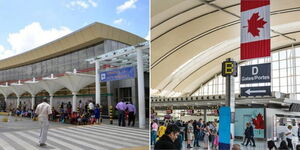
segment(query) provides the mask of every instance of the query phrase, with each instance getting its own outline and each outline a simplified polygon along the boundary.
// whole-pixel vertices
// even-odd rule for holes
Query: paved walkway
[[[234,143],[235,144],[239,144],[241,146],[241,150],[265,150],[269,149],[267,147],[267,142],[265,141],[256,141],[256,147],[253,147],[249,145],[246,147],[247,146],[242,146],[241,143],[243,141],[239,140],[235,140]],[[203,142],[200,142],[200,147],[187,148],[186,149],[187,145],[187,143],[188,142],[184,141],[182,150],[213,150],[213,149],[209,147],[209,149],[204,149],[203,146]],[[153,150],[154,148],[154,146],[151,146],[151,149]],[[279,148],[279,144],[277,144],[278,146]]]
[[[109,125],[101,124],[103,125],[95,125],[73,126],[51,126],[48,133],[47,147],[40,147],[37,145],[40,129],[35,129],[4,132],[0,132],[0,150],[44,150],[48,149],[75,150],[111,150],[115,149],[130,150],[148,150],[149,137],[148,130],[135,128],[121,127]],[[24,122],[21,121],[17,123]]]
[[[9,122],[3,122],[2,119],[8,116],[0,116],[0,133],[5,132],[17,131],[28,130],[35,129],[39,129],[40,127],[39,123],[37,121],[33,121],[29,118],[11,117],[9,118]],[[62,127],[66,127],[71,126],[73,125],[60,123],[54,122],[50,122],[50,128]]]
[[[47,147],[38,147],[38,139],[40,131],[40,126],[38,121],[33,121],[29,118],[10,117],[8,122],[2,122],[2,120],[5,116],[0,115],[0,150],[44,150],[48,149],[75,150],[110,150],[114,149],[121,150],[149,150],[149,133],[148,129],[138,129],[138,122],[135,127],[119,127],[117,124],[117,120],[114,120],[114,124],[110,125],[109,119],[104,119],[102,125],[74,125],[56,122],[50,122],[50,128],[48,134]]]

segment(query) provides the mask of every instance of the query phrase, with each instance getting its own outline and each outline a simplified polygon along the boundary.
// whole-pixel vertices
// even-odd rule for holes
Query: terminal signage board
[[[264,96],[268,95],[271,96],[271,87],[269,86],[260,86],[258,87],[245,87],[241,88],[241,96]]]
[[[271,82],[271,63],[266,63],[264,64],[251,65],[245,66],[241,66],[241,73],[240,84],[245,84],[258,83],[262,83]]]
[[[136,71],[135,67],[126,67],[124,68],[111,70],[109,71],[100,72],[100,80],[101,82],[105,82],[119,80],[123,80],[133,78],[137,77],[136,76]]]

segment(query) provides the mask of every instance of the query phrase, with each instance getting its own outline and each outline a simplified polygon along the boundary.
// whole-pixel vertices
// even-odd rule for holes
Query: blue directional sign
[[[136,71],[135,67],[125,67],[125,68],[110,70],[111,71],[100,72],[100,81],[103,82],[118,80],[123,80],[133,78],[137,77],[136,76]]]
[[[259,87],[245,87],[241,88],[241,96],[263,96],[267,95],[271,96],[271,87],[269,86],[261,86]]]
[[[262,83],[271,82],[271,63],[267,63],[263,64],[251,65],[245,66],[241,66],[241,75],[240,84],[258,83]]]

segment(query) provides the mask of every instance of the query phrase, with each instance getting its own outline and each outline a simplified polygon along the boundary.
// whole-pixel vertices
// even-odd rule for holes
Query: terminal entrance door
[[[6,104],[4,99],[0,99],[0,112],[3,111],[5,111],[6,107]]]
[[[127,102],[132,100],[132,93],[131,89],[132,91],[131,87],[127,87],[129,88],[121,88],[119,89],[120,93],[119,94],[119,98],[124,100],[124,102]]]

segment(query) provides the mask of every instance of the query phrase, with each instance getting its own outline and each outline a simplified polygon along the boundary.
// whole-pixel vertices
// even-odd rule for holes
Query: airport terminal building
[[[151,101],[152,115],[153,119],[163,120],[168,118],[185,121],[203,119],[206,121],[212,121],[219,119],[218,109],[227,104],[226,91],[226,78],[222,76],[222,63],[228,58],[230,58],[238,63],[238,76],[234,78],[234,83],[230,85],[234,91],[235,107],[235,115],[232,122],[235,122],[234,135],[237,137],[243,137],[247,122],[251,122],[255,128],[254,131],[254,137],[264,139],[276,139],[283,130],[289,125],[293,125],[293,131],[295,134],[300,122],[300,110],[295,107],[300,104],[300,49],[299,45],[300,33],[300,21],[298,16],[300,15],[299,1],[294,0],[282,1],[274,0],[270,1],[270,38],[271,42],[270,46],[271,52],[269,57],[241,60],[240,57],[242,30],[247,27],[241,25],[241,1],[226,1],[218,0],[210,1],[206,0],[198,1],[180,1],[175,2],[167,1],[152,0],[151,28]],[[243,83],[242,72],[240,68],[253,65],[263,65],[265,64],[270,65],[269,69],[270,81],[262,83]],[[244,88],[252,89],[257,87],[262,88],[268,87],[271,91],[267,94],[255,95],[245,93]]]
[[[76,96],[76,102],[82,101],[84,105],[90,100],[95,101],[95,64],[91,64],[87,59],[91,58],[134,45],[145,42],[146,40],[133,34],[127,32],[113,27],[96,22],[61,38],[26,52],[0,61],[0,99],[2,107],[4,106],[4,101],[6,101],[6,108],[12,107],[14,108],[20,105],[29,109],[38,104],[43,96],[50,96],[52,105],[56,110],[62,102],[65,103],[72,102],[72,97]],[[115,106],[119,99],[123,99],[126,101],[132,101],[136,106],[138,105],[137,90],[137,77],[134,78],[116,81],[101,82],[101,103],[104,115],[108,113],[108,105]],[[82,78],[75,79],[70,79],[69,83],[60,83],[60,81],[52,83],[46,83],[46,78],[53,79],[68,76],[65,72],[70,72],[80,74]],[[146,105],[149,105],[148,101],[149,93],[149,71],[144,69],[145,97]],[[114,65],[101,63],[100,70],[108,70],[126,65],[122,62],[116,62],[121,65]],[[34,85],[35,82],[41,83]]]

